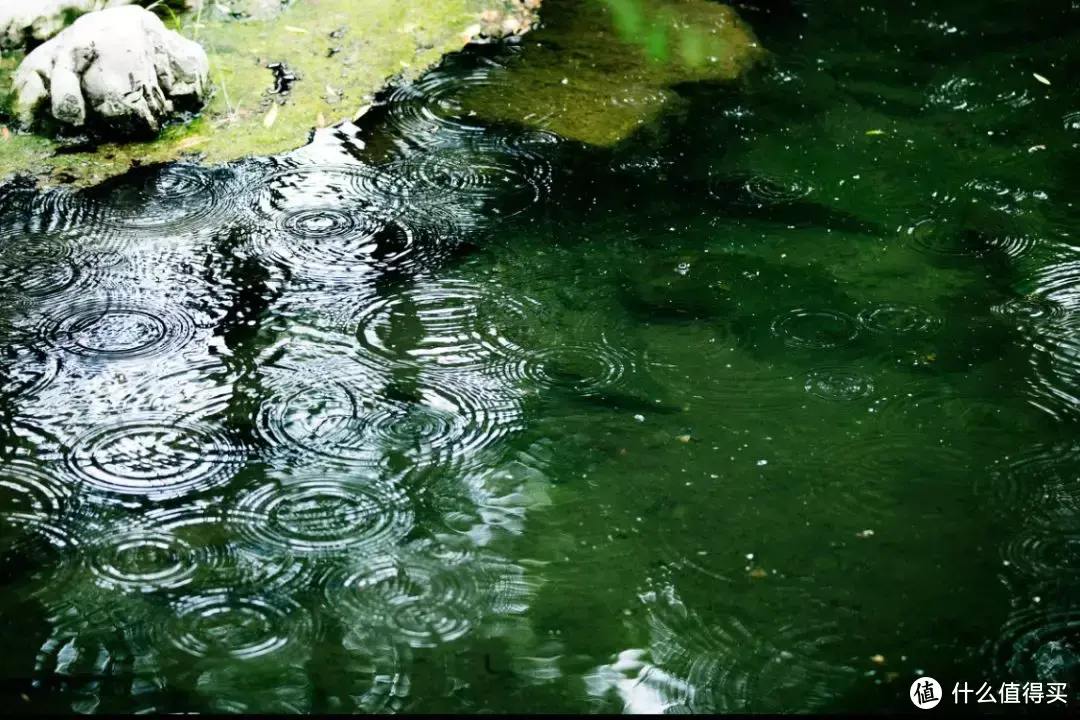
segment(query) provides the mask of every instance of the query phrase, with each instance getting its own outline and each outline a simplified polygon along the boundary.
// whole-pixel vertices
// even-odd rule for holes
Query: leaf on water
[[[270,128],[275,122],[279,112],[279,105],[274,104],[264,118],[263,123],[264,127]]]
[[[767,576],[767,571],[761,568],[754,568],[749,573],[750,577],[755,578],[763,578]]]
[[[866,131],[866,135],[871,136],[881,135],[885,135],[886,131],[879,129],[873,129]]]
[[[307,30],[299,27],[293,26],[287,26],[283,26],[286,31],[298,34],[307,34]]]
[[[1041,83],[1049,86],[1051,83],[1047,78],[1037,73],[1033,73],[1034,78]]]
[[[353,122],[355,122],[369,112],[373,106],[370,104],[365,104],[359,108],[353,118]]]

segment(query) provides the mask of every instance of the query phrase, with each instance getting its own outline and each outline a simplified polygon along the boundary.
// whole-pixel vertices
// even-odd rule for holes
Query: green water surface
[[[1066,683],[1069,704],[1079,700],[1080,418],[1080,275],[1071,192],[1080,115],[1072,61],[1077,9],[1059,3],[806,0],[741,8],[773,58],[736,85],[678,85],[672,110],[611,149],[585,146],[543,129],[479,122],[467,103],[475,85],[496,85],[512,102],[536,44],[562,42],[557,21],[574,3],[548,0],[549,26],[516,45],[476,48],[384,99],[362,126],[322,130],[299,152],[209,169],[186,165],[146,170],[85,193],[43,192],[9,182],[0,234],[0,447],[1,672],[7,709],[49,712],[774,712],[911,710],[909,688],[923,674],[941,682],[948,712],[955,683]]]

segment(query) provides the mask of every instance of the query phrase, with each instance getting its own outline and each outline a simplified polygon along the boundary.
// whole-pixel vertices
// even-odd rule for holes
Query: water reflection
[[[0,477],[4,517],[18,546],[42,564],[29,586],[52,628],[35,661],[40,688],[63,687],[74,711],[207,709],[228,712],[378,711],[400,709],[410,694],[411,653],[450,645],[502,618],[519,622],[533,595],[525,570],[500,552],[499,539],[521,534],[525,510],[544,498],[542,471],[522,476],[512,452],[496,444],[520,428],[523,391],[513,381],[524,352],[502,336],[498,324],[523,317],[481,285],[430,276],[486,223],[524,212],[541,200],[548,172],[538,156],[528,165],[505,134],[477,130],[469,145],[373,165],[356,157],[364,145],[355,126],[332,129],[289,157],[255,159],[215,170],[184,164],[143,169],[91,191],[42,193],[9,187],[0,277],[20,291],[3,302],[5,407],[40,430],[21,440],[29,459],[6,462]]]

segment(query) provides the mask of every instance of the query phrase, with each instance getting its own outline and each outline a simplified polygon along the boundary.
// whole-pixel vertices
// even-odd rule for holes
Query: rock
[[[51,39],[67,26],[72,17],[107,8],[132,4],[136,0],[0,0],[0,48],[5,49],[19,48],[27,44],[36,44]]]
[[[60,129],[87,129],[135,134],[156,133],[175,111],[201,107],[209,89],[209,62],[201,46],[166,28],[156,15],[136,5],[106,9],[79,17],[69,28],[28,54],[14,75],[15,110],[18,120],[26,129],[35,125],[59,125]]]

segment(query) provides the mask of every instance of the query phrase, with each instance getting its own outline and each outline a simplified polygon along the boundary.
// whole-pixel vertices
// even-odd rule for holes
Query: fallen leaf
[[[876,664],[882,665],[886,663],[886,660],[884,656],[880,654],[876,654],[869,659]]]
[[[866,529],[856,533],[856,537],[865,538],[871,537],[874,535],[874,531],[871,529]]]
[[[767,576],[767,571],[761,568],[753,568],[749,573],[750,577],[755,578],[763,578]]]
[[[1052,83],[1047,78],[1037,73],[1033,73],[1033,77],[1038,81],[1043,84],[1048,86]]]
[[[886,134],[886,131],[879,129],[873,129],[866,131],[866,135],[871,136],[882,135]]]
[[[204,136],[194,136],[185,139],[179,142],[176,147],[177,150],[187,150],[203,143],[208,139]]]
[[[1028,149],[1028,153],[1033,152],[1040,150],[1044,150],[1046,149],[1045,145],[1038,144],[1033,146]]]
[[[316,119],[316,123],[319,128],[323,128],[326,127],[326,121],[324,116],[321,111],[317,113]]]
[[[231,14],[231,9],[227,6],[220,4],[216,4],[215,7],[221,12],[225,14]]]
[[[686,443],[690,443],[693,437],[689,434],[684,434],[675,437],[679,442]]]
[[[0,126],[0,134],[5,142],[10,140],[10,132],[7,126]]]
[[[466,44],[470,43],[477,36],[481,33],[482,28],[480,24],[475,24],[466,28],[463,32],[461,37]]]
[[[294,26],[290,26],[286,25],[288,26],[284,26],[284,29],[289,32],[299,34],[307,34],[308,30]]]
[[[275,122],[279,112],[279,105],[274,104],[264,118],[263,123],[264,127],[270,128]]]
[[[370,111],[373,106],[370,104],[365,104],[358,109],[353,118],[353,122],[355,122],[365,115]]]

